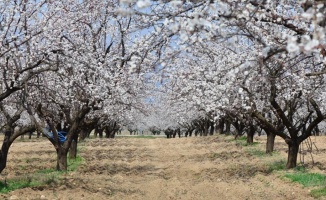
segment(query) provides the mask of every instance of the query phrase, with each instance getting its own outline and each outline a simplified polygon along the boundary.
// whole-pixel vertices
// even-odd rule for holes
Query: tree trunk
[[[209,129],[210,125],[208,120],[207,119],[205,123],[204,121],[204,125],[203,129],[204,127],[203,132],[203,136],[208,136],[209,132]]]
[[[214,135],[214,122],[211,122],[210,124],[210,128],[209,135],[212,135],[210,136]]]
[[[67,152],[64,148],[60,147],[57,150],[57,170],[60,171],[67,171],[67,166],[68,168],[67,161]]]
[[[78,135],[76,134],[73,139],[71,145],[69,149],[69,158],[72,159],[76,159],[77,155],[78,138]]]
[[[271,154],[274,150],[274,146],[275,140],[276,135],[272,133],[268,132],[266,132],[267,136],[266,148],[266,152],[267,154]]]
[[[73,140],[70,147],[69,152],[69,158],[72,159],[76,159],[77,153],[77,142],[74,140]]]
[[[103,137],[103,128],[101,128],[97,126],[94,131],[94,135],[96,139],[98,136],[98,134],[100,138]]]
[[[199,131],[196,129],[195,132],[195,136],[197,136]]]
[[[292,140],[287,142],[288,146],[288,158],[286,168],[289,169],[293,168],[297,166],[297,157],[299,148],[299,144],[296,140]]]
[[[91,132],[94,130],[90,128],[87,133],[87,138],[90,138]]]
[[[39,138],[41,134],[41,132],[39,131],[37,131],[37,138]]]
[[[318,125],[316,125],[316,127],[314,129],[314,135],[316,136],[320,136],[320,131]]]
[[[80,140],[83,141],[84,141],[89,134],[89,129],[85,127],[83,127],[80,131]]]
[[[243,129],[239,126],[235,127],[237,126],[233,126],[236,128],[235,140],[236,140],[243,135]]]
[[[249,130],[247,132],[247,144],[252,145],[253,144],[253,140],[255,131],[255,129],[253,125],[250,125]]]
[[[113,130],[109,133],[109,138],[115,138],[115,134],[116,132],[117,131]]]
[[[239,138],[240,137],[244,134],[245,124],[238,120],[232,123],[233,126],[236,130],[235,139]],[[247,132],[247,133],[251,131],[250,129],[252,128],[250,126],[249,129]]]
[[[189,137],[191,137],[194,130],[195,129],[193,129],[189,131]]]
[[[252,145],[253,143],[253,138],[254,134],[252,133],[253,134],[249,134],[248,133],[247,138],[246,140],[248,145]]]
[[[100,129],[98,133],[99,134],[99,138],[103,138],[103,129]]]
[[[225,122],[224,117],[223,117],[219,119],[216,131],[218,134],[224,134],[224,128]]]
[[[225,131],[226,134],[230,134],[231,130],[231,123],[228,119],[225,124],[226,129],[225,127],[226,130]]]
[[[5,133],[5,135],[1,149],[0,156],[0,173],[5,169],[7,161],[7,158],[10,146],[10,137],[12,133],[13,132],[8,132],[8,129]]]
[[[0,172],[1,174],[4,169],[5,169],[7,161],[8,149],[7,151],[3,151],[3,149],[0,155]]]

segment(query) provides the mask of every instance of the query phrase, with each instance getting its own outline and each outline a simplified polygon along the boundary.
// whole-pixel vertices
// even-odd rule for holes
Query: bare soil
[[[287,170],[273,171],[269,169],[275,162],[286,161],[287,155],[287,147],[283,140],[278,138],[275,145],[276,153],[272,155],[259,155],[265,148],[266,136],[255,137],[256,145],[252,146],[242,146],[243,141],[235,142],[231,136],[212,136],[208,137],[175,138],[173,139],[159,138],[154,139],[131,137],[123,137],[112,139],[89,139],[79,144],[79,154],[83,157],[84,161],[79,167],[77,171],[67,173],[61,176],[60,182],[40,187],[19,189],[6,194],[1,194],[0,199],[38,199],[61,200],[80,199],[95,200],[99,199],[134,200],[152,200],[156,199],[166,200],[185,199],[202,200],[218,199],[222,200],[257,199],[313,199],[309,193],[312,188],[307,188],[284,178],[284,174],[292,171]],[[12,146],[9,155],[7,167],[0,176],[2,181],[29,175],[41,169],[53,169],[56,165],[56,153],[52,145],[45,139],[18,140]],[[326,136],[312,137],[312,141],[315,145],[313,151],[314,165],[309,152],[304,155],[305,166],[311,171],[325,174],[326,164]]]

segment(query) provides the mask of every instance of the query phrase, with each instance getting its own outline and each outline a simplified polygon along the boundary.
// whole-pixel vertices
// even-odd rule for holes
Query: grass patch
[[[18,177],[13,179],[7,180],[3,181],[5,182],[0,182],[0,193],[7,193],[18,189],[30,187],[38,187],[47,186],[55,184],[55,185],[59,183],[62,175],[66,172],[62,171],[58,171],[54,169],[44,169],[37,171],[34,173],[30,174],[27,176]],[[76,171],[83,161],[83,157],[79,156],[78,155],[76,159],[68,159],[67,162],[68,166],[68,170],[66,171]]]
[[[128,136],[130,135],[124,135],[122,136],[117,136],[117,138],[129,138],[144,139],[155,139],[159,137],[161,136],[147,135],[135,135],[137,136],[132,135]],[[160,137],[163,138],[163,136]]]
[[[156,137],[155,136],[147,135],[140,135],[138,136],[134,136],[134,138],[138,138],[151,139],[156,139]],[[131,136],[131,138],[132,138],[132,137]]]
[[[246,146],[255,146],[259,144],[259,142],[253,142],[252,144],[248,144],[246,141],[245,143],[241,145]]]
[[[274,151],[270,154],[266,153],[266,151],[264,150],[259,149],[255,147],[256,148],[247,148],[245,151],[251,155],[253,156],[260,157],[270,157],[275,155],[279,155],[279,152],[275,151]]]
[[[301,165],[302,166],[298,166],[293,169],[297,172],[307,172],[307,171],[306,167]]]
[[[60,176],[64,173],[56,171],[48,173],[44,171],[40,171],[38,172],[33,173],[35,174],[30,174],[27,176],[23,176],[14,178],[9,180],[5,180],[4,182],[0,182],[0,193],[8,193],[15,190],[24,188],[33,187],[38,187],[47,186],[59,183],[60,179]]]
[[[254,148],[250,149],[245,150],[250,154],[250,155],[259,157],[263,157],[267,155],[269,155],[265,153],[267,152]]]
[[[240,136],[242,137],[238,137],[236,140],[234,137],[225,139],[225,141],[229,142],[234,141],[236,142],[236,145],[247,146],[256,146],[256,145],[260,143],[258,142],[253,142],[252,144],[248,144],[247,141],[247,136]]]
[[[325,184],[325,175],[320,174],[316,173],[312,173],[296,172],[298,173],[285,174],[285,177],[290,179],[291,181],[300,183],[301,184],[305,187],[322,186],[326,185]]]
[[[237,139],[237,140],[242,141],[246,141],[247,139],[247,137],[246,136],[242,136],[238,138]]]
[[[311,193],[310,193],[312,197],[317,198],[319,198],[323,196],[326,196],[326,187],[324,187],[320,188],[311,190]]]
[[[25,178],[16,179],[5,181],[5,183],[1,182],[0,183],[0,193],[7,193],[17,189],[29,187],[33,187],[41,185],[40,184],[40,182],[34,180],[30,177],[23,177]]]
[[[303,166],[299,166],[294,169],[294,173],[288,173],[283,176],[289,179],[293,182],[296,182],[301,184],[305,187],[317,187],[319,186],[321,188],[312,189],[310,193],[311,196],[315,198],[319,198],[323,196],[326,196],[326,177],[324,174],[314,173],[307,173],[307,171],[305,167]]]
[[[240,139],[242,140],[236,139],[238,140],[235,140],[237,145],[246,146],[255,146],[259,144],[259,142],[253,142],[252,144],[248,144],[245,138],[245,140]]]
[[[286,168],[286,162],[283,160],[279,160],[281,161],[276,161],[268,164],[267,169],[268,172],[270,173],[274,171],[278,171],[285,170]]]
[[[83,158],[81,156],[77,155],[76,159],[69,159],[69,157],[67,161],[68,167],[68,171],[76,171],[78,168],[83,162]]]

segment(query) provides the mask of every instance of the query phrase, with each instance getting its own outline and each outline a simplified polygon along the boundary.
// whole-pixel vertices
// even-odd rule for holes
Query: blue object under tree
[[[67,132],[63,131],[59,131],[57,132],[58,136],[60,142],[63,143],[66,141]],[[54,139],[54,136],[52,132],[51,131],[50,132],[48,128],[44,128],[44,132],[49,136]]]

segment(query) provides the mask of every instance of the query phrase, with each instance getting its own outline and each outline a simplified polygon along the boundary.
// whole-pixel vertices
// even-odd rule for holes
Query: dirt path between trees
[[[273,164],[286,159],[286,147],[280,139],[276,144],[277,153],[272,156],[259,155],[259,152],[263,152],[265,144],[265,137],[257,137],[258,144],[252,147],[246,147],[237,142],[232,141],[232,137],[213,136],[209,137],[177,138],[173,139],[159,138],[154,139],[140,138],[90,139],[80,144],[80,153],[84,161],[77,171],[64,174],[59,184],[42,187],[20,189],[0,196],[0,199],[38,199],[61,200],[80,199],[95,200],[99,199],[134,200],[172,200],[176,199],[211,200],[219,199],[223,200],[256,199],[313,199],[309,193],[310,188],[306,188],[283,178],[284,171],[277,171],[271,172],[270,168]],[[47,140],[18,141],[14,143],[9,155],[8,167],[1,175],[1,180],[24,176],[41,169],[50,169],[55,167],[56,161],[55,151]],[[320,152],[313,156],[319,167],[314,167],[310,170],[324,173],[322,166],[326,166],[325,152],[326,137],[319,137],[316,142]],[[305,156],[306,162],[310,162],[308,155]]]

